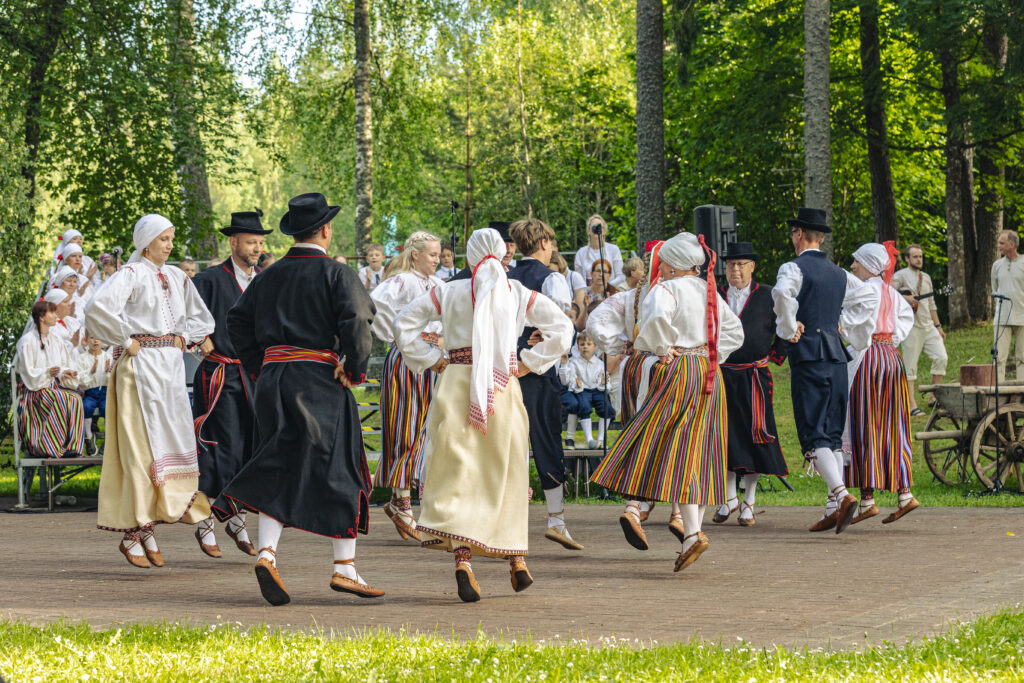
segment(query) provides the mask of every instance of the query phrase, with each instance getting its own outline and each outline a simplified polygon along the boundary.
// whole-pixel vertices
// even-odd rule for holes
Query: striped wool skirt
[[[624,425],[636,414],[638,404],[642,404],[649,392],[649,381],[652,368],[657,358],[649,354],[638,351],[631,354],[621,366],[621,401],[620,406],[621,420]]]
[[[687,354],[668,364],[656,363],[652,369],[647,397],[621,433],[607,456],[593,474],[592,481],[629,499],[705,505],[720,504],[725,498],[726,437],[727,433],[725,398],[721,376],[717,371],[712,394],[704,394],[704,378],[708,363],[707,356]]]
[[[912,486],[912,448],[910,438],[909,393],[905,370],[901,355],[891,342],[876,342],[871,344],[865,352],[850,388],[849,419],[852,447],[851,463],[846,467],[846,482],[848,486],[895,491]]]
[[[427,415],[437,374],[429,370],[422,373],[415,373],[406,366],[396,346],[391,346],[386,356],[381,379],[381,420],[382,440],[381,457],[374,476],[374,485],[410,490],[420,471]]]
[[[37,457],[60,458],[67,454],[76,456],[84,453],[84,414],[81,396],[76,392],[60,387],[55,381],[53,386],[36,391],[27,390],[22,384],[18,385],[19,404],[18,409],[18,422],[20,431],[28,452]]]

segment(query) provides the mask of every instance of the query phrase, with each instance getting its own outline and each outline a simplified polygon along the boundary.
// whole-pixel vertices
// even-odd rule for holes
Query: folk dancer
[[[898,508],[883,520],[884,524],[894,522],[920,505],[912,494],[912,447],[910,436],[909,392],[902,358],[896,348],[906,337],[914,325],[914,311],[891,284],[899,252],[891,241],[884,244],[870,243],[863,245],[854,252],[851,271],[871,289],[877,306],[870,344],[867,349],[856,353],[849,365],[850,395],[846,450],[852,455],[844,473],[847,486],[860,487],[861,495],[857,514],[850,523],[857,523],[880,513],[874,499],[874,490],[879,489],[898,492]]]
[[[29,454],[36,457],[51,458],[76,457],[84,452],[82,397],[75,391],[78,379],[76,366],[64,337],[53,333],[57,324],[56,305],[50,300],[44,299],[34,303],[31,310],[31,326],[18,341],[16,367],[18,378],[17,394],[18,398],[17,421],[19,432]]]
[[[904,254],[907,267],[895,273],[892,283],[914,310],[914,324],[900,348],[906,371],[912,416],[923,415],[923,411],[917,406],[914,388],[917,377],[917,366],[922,350],[931,360],[930,376],[931,384],[942,383],[948,361],[948,357],[944,344],[946,335],[939,320],[934,296],[926,296],[935,292],[931,277],[923,271],[923,251],[920,245],[914,244],[905,247]]]
[[[501,257],[501,262],[507,273],[518,265],[514,259],[516,249],[516,244],[509,233],[510,222],[504,221],[490,221],[487,228],[496,230],[502,238],[506,248],[506,253]],[[449,279],[454,280],[471,279],[472,273],[472,269],[468,266],[466,266]]]
[[[333,235],[331,222],[341,207],[328,206],[324,195],[313,192],[292,198],[279,226],[295,243],[283,258],[256,278],[228,314],[228,334],[246,373],[258,376],[253,400],[256,430],[253,455],[212,504],[217,518],[224,522],[244,509],[259,513],[258,532],[259,552],[255,572],[263,597],[275,607],[291,601],[276,566],[278,542],[286,526],[333,539],[334,561],[330,589],[366,597],[379,597],[385,593],[366,584],[354,567],[357,533],[367,533],[370,478],[365,456],[357,404],[350,388],[364,381],[370,350],[374,307],[355,271],[332,260],[326,253]]]
[[[428,450],[424,464],[424,490],[419,528],[423,547],[447,550],[455,554],[457,591],[463,602],[479,601],[481,590],[471,567],[472,555],[508,558],[513,591],[521,592],[534,582],[524,562],[528,549],[528,415],[520,389],[521,377],[547,371],[569,347],[572,335],[571,323],[557,304],[507,276],[500,260],[505,248],[500,234],[491,228],[475,231],[467,243],[467,260],[474,273],[471,279],[445,283],[407,305],[394,321],[397,345],[410,368],[420,371],[430,368],[441,374],[428,420]],[[423,339],[420,331],[440,319],[445,330],[449,359]],[[542,341],[517,353],[517,339],[528,329],[538,330]],[[531,268],[527,259],[516,270]]]
[[[544,537],[571,550],[581,550],[585,547],[573,538],[566,526],[564,516],[564,490],[565,474],[563,447],[561,437],[561,388],[555,367],[551,366],[542,373],[535,372],[523,376],[519,382],[529,420],[530,444],[548,509],[548,527]],[[513,223],[509,228],[509,233],[523,256],[516,268],[508,273],[509,279],[517,281],[528,289],[546,295],[567,317],[572,307],[572,295],[564,277],[548,268],[555,241],[554,231],[539,219],[525,219]],[[537,340],[534,327],[527,327],[520,338],[518,346],[520,353]]]
[[[402,538],[420,540],[411,506],[411,490],[419,475],[425,424],[437,374],[428,369],[421,373],[414,372],[407,367],[395,342],[393,320],[407,304],[443,282],[434,275],[439,260],[440,242],[436,236],[420,231],[407,238],[403,252],[389,264],[390,276],[370,293],[377,310],[373,323],[373,333],[382,341],[390,345],[384,364],[381,381],[381,456],[374,478],[375,486],[392,487],[392,498],[383,508]],[[436,322],[420,331],[426,341],[436,346],[440,345],[441,326]]]
[[[721,287],[720,292],[743,325],[744,343],[721,364],[728,411],[728,470],[726,484],[726,500],[712,518],[715,523],[724,522],[739,508],[738,524],[747,527],[755,525],[754,507],[758,480],[763,475],[786,476],[788,470],[779,442],[773,407],[773,378],[768,366],[769,360],[781,365],[784,349],[775,334],[775,319],[771,288],[754,281],[753,276],[759,257],[749,241],[730,244],[724,257],[728,284]],[[741,504],[737,496],[737,478],[743,476],[745,495]]]
[[[621,432],[611,451],[592,476],[592,481],[624,496],[629,501],[662,501],[672,503],[675,524],[669,528],[683,544],[674,565],[674,572],[687,568],[711,545],[700,527],[706,506],[725,501],[726,418],[724,393],[717,357],[727,357],[743,344],[743,329],[740,321],[715,291],[713,252],[704,245],[703,239],[684,232],[666,241],[660,251],[661,268],[674,278],[653,286],[642,302],[639,332],[634,343],[634,353],[647,353],[659,358],[651,373],[648,396]],[[628,543],[644,551],[648,546],[636,508],[619,519]],[[709,257],[708,283],[699,277],[699,270]]]
[[[108,385],[105,445],[99,492],[97,527],[124,534],[118,548],[132,566],[143,568],[165,565],[152,531],[155,524],[183,522],[193,525],[210,516],[209,501],[198,489],[199,467],[181,352],[196,345],[204,355],[212,348],[207,336],[214,331],[214,321],[191,281],[181,270],[166,263],[172,251],[175,228],[166,217],[150,213],[136,223],[133,234],[134,251],[125,266],[107,280],[85,309],[88,334],[113,347],[115,363]]]
[[[668,280],[675,277],[675,270],[669,266],[662,266],[658,255],[663,241],[650,241],[646,246],[645,276],[640,279],[633,288],[610,296],[598,305],[587,319],[586,328],[600,350],[611,358],[622,358],[619,402],[620,422],[624,425],[630,421],[644,401],[648,393],[650,376],[657,357],[649,354],[635,351],[633,344],[639,332],[640,304],[651,288],[663,279]],[[624,514],[634,515],[637,524],[641,524],[647,520],[654,506],[654,501],[628,501]],[[670,523],[678,526],[679,533],[683,533],[681,517],[672,517]],[[627,520],[619,520],[624,524],[633,524]]]
[[[193,381],[194,398],[192,412],[196,435],[200,473],[199,488],[211,501],[215,499],[252,456],[254,432],[253,413],[254,380],[242,366],[228,332],[228,312],[248,288],[259,271],[256,266],[269,230],[265,230],[261,222],[262,210],[231,213],[230,225],[221,229],[221,233],[229,237],[230,257],[218,266],[206,269],[194,277],[193,283],[215,320],[216,330],[209,336],[213,347],[196,369]],[[257,555],[246,530],[246,510],[242,509],[228,520],[225,531],[243,553],[252,556]],[[202,551],[213,558],[222,556],[214,532],[214,515],[210,515],[196,530],[196,537]]]
[[[831,231],[824,210],[800,207],[796,219],[787,219],[797,259],[781,265],[773,292],[777,336],[790,342],[786,350],[791,368],[792,399],[798,435],[805,458],[823,478],[828,489],[828,499],[824,514],[809,530],[820,531],[835,528],[837,534],[844,530],[856,514],[857,500],[847,492],[843,477],[842,438],[849,394],[846,366],[851,357],[840,337],[840,328],[855,350],[863,350],[869,344],[873,313],[872,291],[851,274],[831,263],[820,249],[824,236]]]

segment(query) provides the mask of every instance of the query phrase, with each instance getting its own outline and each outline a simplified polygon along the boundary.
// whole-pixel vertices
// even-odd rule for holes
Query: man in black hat
[[[845,427],[848,396],[847,363],[851,358],[840,336],[840,329],[854,348],[866,348],[873,325],[871,291],[852,275],[830,262],[820,247],[826,234],[832,232],[823,210],[801,207],[796,218],[787,220],[797,258],[780,266],[773,294],[777,336],[790,342],[786,352],[790,362],[793,408],[798,435],[805,458],[822,477],[830,490],[824,516],[810,527],[810,531],[823,531],[834,527],[837,534],[844,530],[856,513],[857,499],[847,492],[843,478],[842,435]]]
[[[341,207],[328,206],[323,194],[311,193],[292,198],[279,228],[296,242],[283,258],[257,278],[228,313],[228,333],[245,371],[258,377],[255,386],[255,443],[252,457],[212,504],[218,518],[225,519],[244,509],[259,511],[259,554],[255,571],[264,599],[276,606],[291,601],[276,567],[276,550],[283,527],[289,526],[334,539],[334,569],[330,588],[368,598],[384,595],[361,579],[354,567],[356,537],[368,530],[368,501],[371,489],[356,401],[350,389],[364,380],[371,346],[371,326],[376,310],[355,271],[332,260],[326,252],[332,237],[331,222]]]
[[[261,222],[262,210],[232,213],[230,225],[221,229],[221,233],[228,236],[231,253],[229,259],[198,274],[192,281],[215,320],[217,326],[208,339],[213,349],[207,349],[193,379],[193,418],[196,431],[200,474],[199,489],[213,501],[248,460],[252,452],[253,414],[253,379],[242,369],[227,331],[227,314],[258,273],[256,266],[269,230],[264,230]],[[256,555],[246,530],[246,511],[242,510],[227,522],[226,531],[241,551],[252,556]],[[200,522],[195,534],[203,552],[212,557],[222,556],[214,535],[214,516]]]
[[[516,249],[516,244],[510,235],[509,230],[511,223],[504,221],[490,221],[488,228],[494,229],[501,235],[506,247],[506,253],[501,262],[504,267],[508,271],[516,267],[516,263],[513,259]],[[470,279],[472,275],[472,271],[469,267],[465,267],[449,280],[455,280]]]
[[[720,293],[734,313],[740,318],[744,333],[744,344],[731,354],[721,367],[728,408],[728,464],[726,500],[713,517],[713,522],[722,523],[739,508],[738,524],[751,527],[755,522],[754,507],[757,484],[760,475],[786,475],[788,470],[779,444],[772,401],[773,379],[767,363],[771,360],[781,364],[783,351],[775,334],[775,318],[771,288],[756,282],[753,277],[759,257],[749,242],[732,243],[723,257],[728,284],[720,287]],[[745,495],[742,505],[737,496],[737,476],[743,476]]]

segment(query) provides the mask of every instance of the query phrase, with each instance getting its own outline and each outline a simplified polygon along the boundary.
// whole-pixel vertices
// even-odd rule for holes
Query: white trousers
[[[1024,380],[1024,326],[1016,326],[1007,325],[999,327],[1000,333],[997,347],[998,355],[998,374],[1000,381],[1005,379],[1006,363],[1011,339],[1014,339],[1014,357],[1016,364],[1016,378]]]
[[[942,337],[934,326],[930,325],[926,328],[914,326],[900,347],[903,357],[908,381],[916,381],[918,363],[922,349],[931,360],[931,375],[945,375],[947,366],[948,358]]]

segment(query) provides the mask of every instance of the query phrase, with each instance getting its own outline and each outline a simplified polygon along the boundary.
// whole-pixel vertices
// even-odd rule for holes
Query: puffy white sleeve
[[[717,351],[720,362],[726,359],[744,343],[744,332],[742,323],[737,315],[731,309],[728,304],[721,296],[717,294],[719,325]]]
[[[893,338],[893,343],[898,346],[906,339],[914,325],[915,315],[912,307],[897,291],[890,291],[889,294],[893,296],[895,307],[895,313],[896,317]]]
[[[38,335],[33,334],[27,334],[19,340],[17,347],[17,359],[16,370],[22,382],[29,391],[38,391],[49,386],[53,381],[53,377],[49,375],[48,363],[45,351],[40,347]]]
[[[392,326],[392,322],[403,307],[401,296],[405,286],[404,279],[399,274],[382,282],[369,294],[376,307],[376,313],[372,325],[372,331],[380,340],[390,344],[395,340],[395,333]]]
[[[560,273],[552,272],[542,283],[541,293],[548,297],[565,312],[570,311],[572,307],[572,300],[573,296],[566,280]]]
[[[99,385],[92,371],[94,362],[98,373],[103,370],[102,364],[105,362],[102,355],[98,356],[94,356],[89,352],[77,354],[76,361],[78,376],[78,389],[82,391]]]
[[[420,373],[428,369],[441,359],[443,354],[441,350],[428,344],[422,339],[421,334],[431,322],[440,321],[441,315],[439,308],[440,291],[424,293],[404,307],[393,319],[394,340],[406,365],[415,372]],[[373,323],[376,327],[376,317]]]
[[[574,376],[573,367],[571,362],[572,358],[563,363],[560,359],[557,371],[560,383],[567,388],[571,388],[574,384],[573,380]]]
[[[678,305],[675,296],[663,284],[659,283],[651,289],[641,305],[642,311],[642,321],[640,330],[635,343],[637,347],[647,350],[658,356],[665,356],[675,344],[677,334],[672,324],[675,312]]]
[[[626,330],[626,315],[625,306],[629,303],[631,298],[626,294],[615,294],[601,302],[588,317],[586,329],[599,349],[606,354],[615,355],[620,355],[625,352],[625,341],[622,335],[631,335],[632,330]]]
[[[122,314],[129,299],[132,295],[136,285],[137,275],[132,267],[123,267],[108,279],[86,307],[86,328],[90,335],[109,345],[129,346],[131,342],[131,331],[123,319]]]
[[[547,371],[569,350],[573,335],[573,327],[567,316],[552,300],[542,295],[531,296],[525,315],[525,325],[537,328],[541,333],[543,340],[535,346],[523,349],[520,353],[520,359],[532,371],[539,374]]]
[[[880,301],[880,290],[868,282],[864,282],[850,273],[846,271],[847,283],[840,320],[840,326],[844,337],[855,350],[864,350],[871,344],[871,336],[875,330],[878,308]]]
[[[185,325],[185,333],[186,341],[190,344],[200,343],[215,330],[215,320],[191,280],[186,274],[184,278],[184,296],[186,316]]]
[[[796,299],[802,285],[802,273],[796,263],[788,262],[779,267],[776,283],[772,291],[776,321],[776,333],[779,338],[787,340],[791,339],[797,334],[797,313],[799,305]]]
[[[623,258],[620,249],[615,245],[606,245],[606,254],[609,258],[612,268],[609,284],[613,284],[616,279],[623,279]]]

